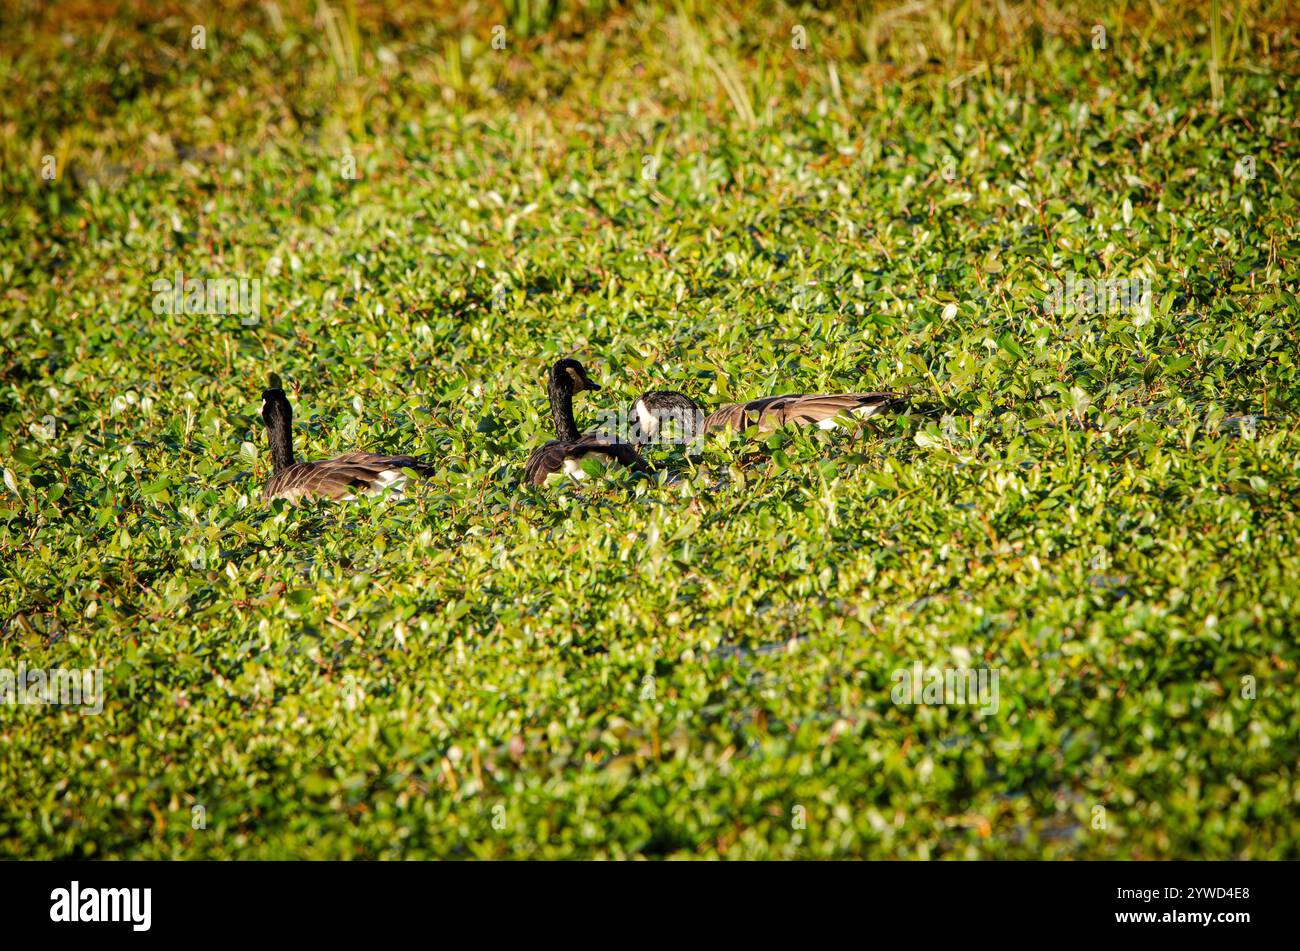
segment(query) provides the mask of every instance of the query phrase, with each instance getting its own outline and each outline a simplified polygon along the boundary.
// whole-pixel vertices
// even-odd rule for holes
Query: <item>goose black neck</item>
[[[572,389],[562,375],[553,372],[548,379],[548,395],[552,417],[558,439],[563,441],[576,440],[579,436],[577,425],[573,412]]]
[[[291,428],[292,414],[288,407],[277,403],[268,403],[264,416],[268,431],[268,437],[274,472],[278,472],[294,465]]]

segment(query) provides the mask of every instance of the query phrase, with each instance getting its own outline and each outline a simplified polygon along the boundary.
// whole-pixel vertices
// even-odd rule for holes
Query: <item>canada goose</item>
[[[399,496],[407,479],[406,468],[425,476],[430,470],[427,464],[407,455],[387,456],[363,452],[351,452],[332,459],[308,462],[295,462],[292,444],[292,409],[284,391],[277,386],[264,390],[261,414],[267,428],[273,466],[273,471],[262,493],[264,501],[280,498],[295,502],[307,496],[336,500],[350,500],[359,495],[378,495],[386,489]]]
[[[833,429],[845,417],[863,420],[903,405],[902,398],[890,393],[790,394],[758,398],[744,403],[727,404],[706,415],[690,398],[679,392],[662,390],[646,392],[633,403],[633,414],[638,420],[643,440],[647,441],[656,435],[662,422],[669,419],[677,419],[687,441],[707,433],[730,428],[740,433],[757,424],[760,432],[770,432],[789,424],[816,425],[822,429]]]
[[[581,465],[584,459],[593,459],[607,466],[617,463],[642,472],[650,472],[649,468],[633,446],[599,434],[580,435],[573,412],[572,397],[575,392],[600,389],[577,360],[565,359],[555,362],[548,375],[547,392],[557,437],[538,448],[530,455],[525,467],[525,482],[535,486],[544,485],[551,477],[565,474],[579,481],[587,476]]]

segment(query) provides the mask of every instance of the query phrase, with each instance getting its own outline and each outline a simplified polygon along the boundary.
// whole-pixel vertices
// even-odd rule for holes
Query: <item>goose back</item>
[[[705,432],[718,431],[729,428],[741,433],[756,424],[761,432],[770,432],[789,424],[817,425],[823,428],[832,428],[839,417],[865,419],[891,409],[900,402],[897,396],[887,393],[850,393],[846,394],[788,394],[761,398],[742,403],[725,405],[706,416],[703,424]]]
[[[551,476],[566,474],[578,479],[586,477],[580,463],[585,459],[593,458],[605,465],[616,463],[640,472],[649,473],[649,467],[633,446],[594,434],[580,437],[576,440],[552,440],[539,447],[530,455],[525,467],[525,483],[542,487]]]
[[[376,495],[385,490],[400,495],[408,477],[404,470],[409,469],[424,477],[431,473],[430,466],[414,457],[405,455],[388,456],[364,452],[351,452],[329,460],[295,463],[272,474],[263,491],[265,501],[280,498],[294,502],[311,497],[339,500],[350,500],[362,495]]]

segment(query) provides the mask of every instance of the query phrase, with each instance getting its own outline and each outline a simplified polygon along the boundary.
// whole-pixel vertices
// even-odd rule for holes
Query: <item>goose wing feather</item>
[[[318,497],[338,500],[375,491],[394,480],[394,476],[407,467],[425,476],[432,470],[428,464],[408,455],[390,456],[361,452],[351,452],[333,459],[298,463],[272,475],[263,492],[264,499],[284,498],[295,501],[304,497]]]
[[[588,435],[575,440],[552,440],[537,448],[530,456],[525,466],[525,483],[538,486],[544,485],[549,475],[563,471],[566,460],[580,460],[591,453],[607,456],[622,465],[644,473],[650,471],[644,460],[632,445],[597,435]]]
[[[898,397],[888,393],[850,393],[846,394],[789,394],[759,398],[745,403],[724,405],[712,413],[704,420],[705,432],[729,428],[741,432],[756,424],[761,431],[771,431],[791,423],[805,425],[818,423],[843,415],[851,415],[863,418],[891,409],[898,401]]]
[[[332,463],[343,463],[371,467],[380,470],[409,468],[421,475],[430,475],[434,468],[429,462],[413,456],[403,454],[390,456],[365,452],[349,452],[327,462]]]

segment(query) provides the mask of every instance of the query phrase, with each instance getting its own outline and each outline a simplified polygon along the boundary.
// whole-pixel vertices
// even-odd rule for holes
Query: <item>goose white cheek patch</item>
[[[635,411],[640,423],[642,433],[651,436],[656,434],[658,427],[658,420],[656,416],[649,411],[642,400],[638,400],[635,405]]]

